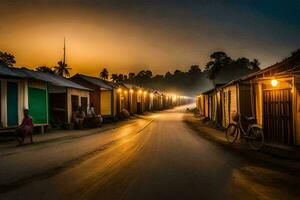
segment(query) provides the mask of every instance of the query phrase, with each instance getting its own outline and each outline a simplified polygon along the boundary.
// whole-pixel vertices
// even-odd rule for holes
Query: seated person
[[[103,121],[103,120],[100,114],[96,114],[93,103],[91,103],[89,108],[87,112],[87,117],[85,121],[85,125],[89,128],[95,128],[101,126],[101,125]]]
[[[96,115],[93,103],[91,103],[89,108],[87,112],[87,115],[90,116],[97,116],[97,113]]]
[[[15,132],[17,139],[19,143],[19,145],[23,144],[24,141],[26,136],[30,136],[31,144],[33,143],[32,135],[33,131],[33,124],[31,116],[29,116],[29,111],[28,109],[24,109],[24,117],[22,121],[21,125],[18,126]]]
[[[73,114],[73,122],[74,122],[76,127],[80,129],[84,128],[83,127],[83,124],[85,116],[85,115],[84,111],[83,111],[81,106],[79,106],[77,111]]]

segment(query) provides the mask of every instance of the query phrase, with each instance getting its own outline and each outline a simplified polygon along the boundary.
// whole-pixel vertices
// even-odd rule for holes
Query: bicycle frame
[[[245,131],[242,125],[242,118],[239,114],[239,117],[237,118],[239,118],[237,123],[238,129],[242,132],[241,135],[241,136],[246,137],[248,137],[250,129],[251,129],[251,124],[248,124],[247,126],[247,130]]]

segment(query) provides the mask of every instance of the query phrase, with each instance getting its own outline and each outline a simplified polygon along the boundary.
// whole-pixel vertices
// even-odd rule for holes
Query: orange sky
[[[192,14],[187,14],[185,9],[168,10],[165,15],[164,7],[142,10],[146,7],[134,7],[128,6],[114,9],[114,6],[108,7],[97,4],[87,5],[60,4],[55,1],[57,5],[46,0],[42,3],[23,3],[27,1],[19,1],[22,3],[2,3],[3,9],[0,20],[0,50],[9,52],[15,55],[17,62],[17,66],[37,67],[42,65],[53,66],[62,58],[63,38],[66,37],[67,43],[67,62],[72,69],[72,73],[80,72],[98,76],[100,70],[104,67],[108,68],[110,72],[126,73],[143,69],[150,69],[155,73],[165,73],[177,69],[186,70],[190,65],[195,64],[202,66],[208,61],[210,52],[217,50],[223,50],[233,57],[245,56],[251,59],[258,57],[264,66],[270,65],[288,54],[294,47],[278,42],[269,41],[267,36],[253,40],[256,36],[249,35],[234,29],[230,26],[222,26],[223,22],[212,23],[211,19],[204,13],[202,17],[198,18]],[[265,23],[269,22],[265,19],[261,20]],[[258,26],[263,27],[263,23]]]

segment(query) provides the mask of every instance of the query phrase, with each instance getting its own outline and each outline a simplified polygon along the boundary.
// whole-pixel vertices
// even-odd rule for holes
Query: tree
[[[0,51],[0,64],[3,64],[8,66],[11,67],[16,63],[14,55],[13,55],[9,53]]]
[[[193,65],[189,68],[191,69],[188,71],[190,74],[197,74],[201,73],[201,70],[198,65]]]
[[[117,80],[117,82],[123,82],[124,80],[124,75],[123,74],[119,74]]]
[[[218,74],[222,67],[223,67],[230,64],[232,60],[231,59],[231,58],[227,56],[227,54],[221,51],[216,51],[218,52],[215,52],[210,55],[211,61],[209,61],[206,65],[206,70],[208,70],[208,78],[214,81],[215,83],[215,80]]]
[[[257,71],[261,70],[260,69],[259,65],[260,67],[260,63],[258,59],[252,59],[254,60],[250,62],[252,69],[252,70]]]
[[[170,79],[172,76],[172,75],[169,71],[165,74],[164,78],[166,79]]]
[[[55,74],[56,74],[63,77],[68,77],[70,76],[70,72],[68,72],[72,69],[71,68],[67,66],[67,64],[62,61],[59,61],[57,66],[54,67]]]
[[[128,75],[128,79],[131,80],[133,80],[135,77],[135,73],[129,73]]]
[[[300,49],[296,49],[296,50],[291,52],[291,55],[294,56],[300,56]]]
[[[109,76],[109,73],[107,69],[105,67],[100,73],[100,78],[104,80],[107,80]]]
[[[37,67],[36,70],[37,71],[38,71],[51,74],[55,74],[55,72],[51,67],[43,66],[39,66],[41,67]]]
[[[112,73],[111,78],[113,82],[117,82],[118,78],[118,74],[113,74]]]

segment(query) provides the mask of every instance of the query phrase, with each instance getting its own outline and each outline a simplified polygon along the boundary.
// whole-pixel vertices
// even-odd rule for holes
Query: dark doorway
[[[75,95],[71,95],[71,102],[72,108],[72,112],[76,112],[78,110],[79,104],[79,96]]]
[[[265,137],[265,141],[269,143],[279,144],[290,145],[294,144],[293,127],[292,101],[292,95],[290,87],[289,89],[263,90],[263,125]]]
[[[82,110],[83,110],[86,115],[87,113],[88,99],[87,97],[81,97],[81,104]]]

